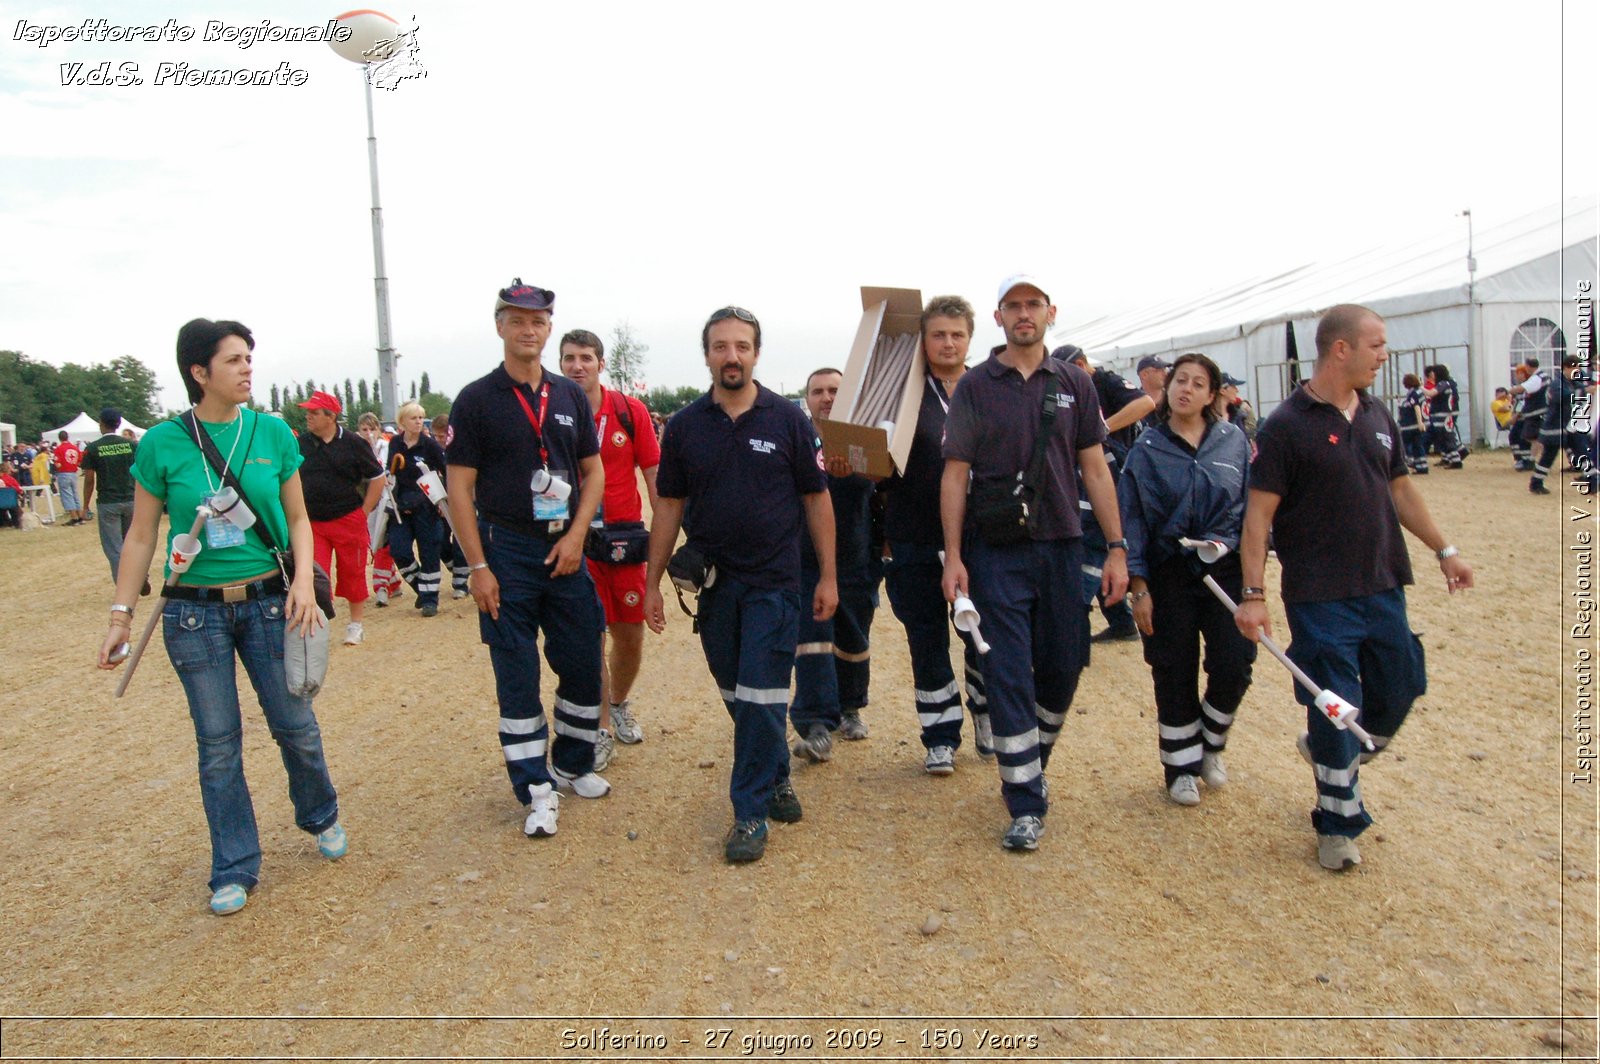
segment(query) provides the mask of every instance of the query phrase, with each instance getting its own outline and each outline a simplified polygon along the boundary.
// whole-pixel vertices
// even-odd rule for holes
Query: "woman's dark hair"
[[[1167,399],[1167,388],[1179,368],[1187,363],[1200,366],[1207,374],[1213,394],[1213,402],[1203,409],[1202,414],[1206,422],[1215,421],[1221,416],[1218,406],[1222,384],[1222,372],[1214,361],[1203,353],[1185,353],[1175,359],[1167,373],[1154,415],[1163,422],[1170,420],[1170,411]]]
[[[250,350],[254,349],[253,335],[247,327],[236,321],[226,320],[220,321],[198,318],[187,322],[179,331],[176,347],[177,363],[181,378],[191,403],[198,403],[203,397],[202,389],[189,370],[198,365],[207,369],[221,342],[228,336],[236,336],[244,340]]]
[[[1436,381],[1447,381],[1451,379],[1451,375],[1448,367],[1443,364],[1437,364],[1428,368],[1433,374]]]

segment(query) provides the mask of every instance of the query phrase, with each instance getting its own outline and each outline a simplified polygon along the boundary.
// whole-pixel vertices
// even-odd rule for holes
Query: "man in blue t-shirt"
[[[696,624],[709,667],[735,726],[730,792],[735,822],[724,844],[730,862],[755,861],[764,854],[770,819],[798,822],[803,812],[789,779],[789,750],[785,741],[790,676],[798,640],[800,609],[800,527],[803,518],[814,546],[819,576],[809,609],[815,620],[832,618],[838,602],[834,519],[818,437],[796,405],[758,384],[753,376],[762,343],[759,321],[748,311],[731,305],[711,314],[702,332],[702,346],[713,383],[709,392],[673,416],[663,434],[657,480],[659,507],[654,515],[645,598],[646,624],[659,635],[667,621],[660,586],[681,526],[688,535],[684,551],[699,556],[709,568],[701,581]]]

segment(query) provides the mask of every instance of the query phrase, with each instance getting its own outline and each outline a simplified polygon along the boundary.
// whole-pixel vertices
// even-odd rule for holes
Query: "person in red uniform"
[[[563,375],[583,388],[592,410],[607,486],[597,521],[615,532],[627,527],[643,531],[642,499],[635,470],[641,470],[653,513],[657,502],[656,477],[661,452],[650,414],[641,400],[604,387],[599,381],[605,366],[603,341],[593,333],[579,328],[563,335],[560,345],[560,365]],[[615,741],[631,745],[643,741],[644,734],[631,711],[628,697],[642,663],[646,561],[615,561],[612,555],[621,548],[614,545],[609,552],[597,546],[587,555],[587,565],[603,603],[610,645],[609,654],[602,653],[603,698],[595,768],[601,770],[612,754]],[[640,537],[642,552],[647,541]]]
[[[339,423],[342,405],[336,396],[316,390],[300,406],[306,410],[307,429],[298,440],[304,463],[300,471],[308,515],[311,519],[315,558],[334,577],[334,593],[348,601],[350,618],[344,637],[345,646],[362,643],[364,606],[369,594],[366,573],[370,547],[367,517],[380,501],[386,478],[370,445],[362,437],[343,428]]]

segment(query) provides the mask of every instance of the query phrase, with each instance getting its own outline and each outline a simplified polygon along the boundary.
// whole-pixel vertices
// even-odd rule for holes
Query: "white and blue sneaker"
[[[316,836],[319,852],[326,858],[330,860],[338,860],[346,854],[348,847],[347,835],[341,824],[337,822]]]
[[[243,887],[236,884],[229,884],[215,890],[210,901],[210,907],[214,914],[221,916],[234,913],[242,909],[246,904],[248,897],[247,893]]]

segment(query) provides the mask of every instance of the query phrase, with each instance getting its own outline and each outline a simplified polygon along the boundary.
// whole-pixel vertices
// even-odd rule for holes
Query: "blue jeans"
[[[489,647],[500,711],[499,736],[514,796],[524,805],[529,801],[528,788],[552,782],[546,758],[565,774],[578,777],[593,770],[600,709],[602,609],[586,564],[567,576],[555,577],[546,561],[552,542],[480,521],[485,558],[500,587],[499,620],[480,612],[480,639]],[[538,636],[542,630],[546,657],[557,678],[553,716],[555,742],[549,744],[550,728],[541,700]]]
[[[338,820],[337,798],[325,761],[319,729],[310,700],[290,696],[286,684],[283,657],[285,631],[283,594],[235,604],[169,600],[163,611],[163,638],[186,695],[197,738],[200,789],[212,842],[211,890],[233,883],[251,890],[259,878],[261,852],[251,796],[243,773],[241,711],[234,658],[243,662],[284,763],[297,827],[316,835]]]
[[[116,582],[123,541],[131,525],[133,510],[133,501],[107,503],[102,500],[97,510],[97,523],[102,549],[110,565],[113,583]]]
[[[702,645],[709,667],[734,726],[733,765],[730,780],[730,797],[736,821],[766,820],[770,794],[789,778],[790,758],[785,739],[785,723],[791,676],[798,638],[801,604],[797,592],[753,587],[722,573],[715,585],[700,593],[698,615]]]
[[[1367,596],[1320,602],[1286,603],[1285,610],[1292,638],[1288,654],[1314,682],[1360,707],[1359,723],[1370,733],[1379,752],[1387,746],[1405,720],[1415,699],[1427,690],[1423,647],[1408,624],[1403,588]],[[1356,837],[1372,823],[1361,796],[1359,776],[1361,747],[1350,731],[1335,728],[1313,704],[1313,696],[1295,684],[1295,697],[1307,710],[1309,743],[1314,763],[1318,800],[1311,819],[1318,834]]]

